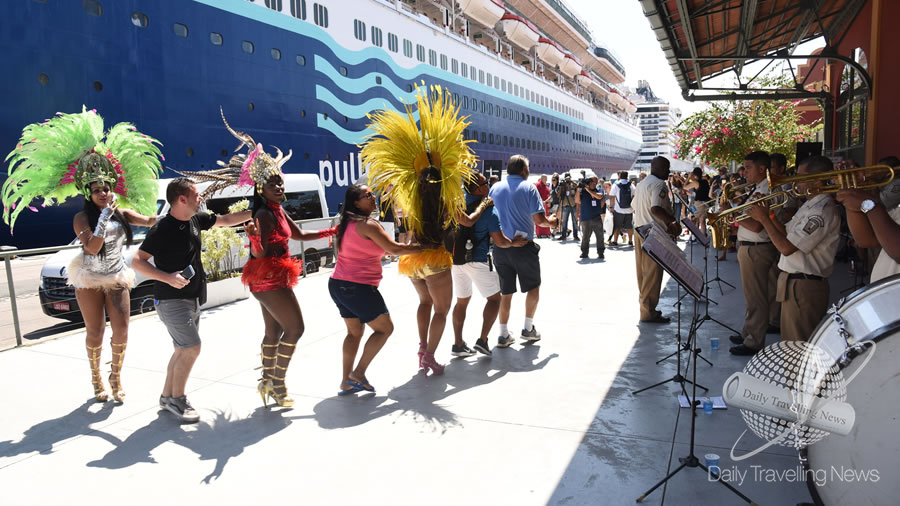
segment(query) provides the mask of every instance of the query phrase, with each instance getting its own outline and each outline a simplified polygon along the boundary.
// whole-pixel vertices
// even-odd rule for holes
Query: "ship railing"
[[[5,271],[5,285],[0,281],[0,350],[23,345],[23,338],[31,340],[82,329],[83,325],[78,309],[70,310],[54,310],[54,316],[45,315],[42,305],[60,303],[66,306],[77,308],[73,287],[66,285],[64,276],[44,279],[42,273],[47,256],[62,251],[82,248],[80,243],[49,247],[21,249],[10,246],[0,246],[0,263]],[[327,228],[336,224],[338,216],[294,221],[301,229]],[[300,258],[304,266],[303,274],[305,278],[310,264],[321,263],[322,253],[308,264],[306,241],[300,241]],[[331,241],[331,258],[337,259],[337,249],[335,241]],[[48,296],[46,301],[41,301],[41,291]],[[135,245],[142,241],[135,239]],[[12,344],[11,336],[16,338]]]

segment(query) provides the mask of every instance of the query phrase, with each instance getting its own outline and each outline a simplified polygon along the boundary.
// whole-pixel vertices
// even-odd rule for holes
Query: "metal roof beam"
[[[737,48],[737,54],[742,55],[747,55],[750,47],[750,41],[753,35],[753,31],[758,5],[758,0],[745,0],[741,6],[740,21]],[[743,62],[739,62],[736,66],[736,71],[739,75],[743,68]]]
[[[692,65],[695,75],[695,81],[697,86],[702,88],[700,67],[697,62],[698,54],[697,48],[691,24],[691,19],[686,0],[677,0],[676,2],[681,24],[692,59]],[[685,75],[689,82],[689,75]]]

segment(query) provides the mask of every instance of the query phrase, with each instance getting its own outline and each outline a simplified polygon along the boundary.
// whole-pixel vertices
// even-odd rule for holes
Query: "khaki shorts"
[[[465,265],[452,265],[452,273],[454,292],[457,298],[470,298],[473,294],[473,283],[483,297],[487,298],[500,292],[500,281],[497,272],[492,270],[487,262],[467,262]]]

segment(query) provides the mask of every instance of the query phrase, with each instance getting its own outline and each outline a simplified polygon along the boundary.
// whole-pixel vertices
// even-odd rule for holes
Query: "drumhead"
[[[895,437],[900,423],[900,390],[897,379],[900,369],[900,329],[896,328],[872,337],[878,348],[869,346],[843,369],[844,378],[859,373],[847,386],[847,403],[853,406],[857,420],[848,436],[832,434],[807,448],[808,460],[807,482],[814,499],[826,505],[852,504],[857,505],[875,505],[896,504],[900,493],[900,480],[896,479],[896,468],[900,459],[900,438]],[[859,370],[868,354],[871,358],[863,369]],[[896,314],[898,305],[894,299],[894,311]]]

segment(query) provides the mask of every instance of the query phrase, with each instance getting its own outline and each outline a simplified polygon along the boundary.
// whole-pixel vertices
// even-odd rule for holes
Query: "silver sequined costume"
[[[107,290],[122,288],[133,288],[135,277],[133,270],[125,265],[122,254],[126,236],[124,228],[120,223],[110,219],[106,226],[103,249],[105,250],[105,256],[91,255],[84,252],[76,257],[67,268],[68,276],[68,283],[78,288],[91,288]]]

